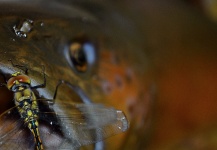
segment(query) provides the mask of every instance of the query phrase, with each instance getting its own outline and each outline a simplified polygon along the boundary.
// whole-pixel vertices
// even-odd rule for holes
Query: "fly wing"
[[[118,133],[126,131],[129,125],[127,120],[123,112],[115,109],[98,104],[79,104],[67,103],[61,102],[63,103],[53,104],[52,108],[54,112],[46,112],[40,114],[40,119],[43,120],[54,127],[48,131],[46,135],[58,137],[59,138],[54,138],[56,145],[59,141],[59,145],[58,149],[71,149],[85,145],[94,143],[102,140]],[[60,127],[61,131],[56,130],[57,127]],[[46,140],[46,136],[41,136]]]
[[[19,114],[16,108],[17,107],[14,107],[12,108],[0,115],[0,149],[3,150],[21,150],[34,149],[34,140],[29,133],[27,128],[25,126],[22,118],[20,118]]]

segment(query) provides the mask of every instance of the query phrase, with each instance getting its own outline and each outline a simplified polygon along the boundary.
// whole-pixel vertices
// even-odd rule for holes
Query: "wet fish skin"
[[[68,4],[73,4],[73,13],[68,13],[68,15],[80,16],[72,23],[68,22],[67,16],[58,15],[57,11],[46,11],[51,17],[54,12],[53,18],[49,20],[47,15],[31,15],[31,13],[21,13],[23,12],[34,11],[34,9],[24,9],[20,12],[22,17],[16,17],[12,15],[11,20],[1,21],[1,39],[0,44],[2,48],[0,50],[3,58],[0,62],[2,72],[7,73],[11,73],[13,69],[7,59],[17,57],[16,61],[22,63],[27,63],[34,70],[31,75],[35,83],[40,83],[41,79],[40,72],[41,63],[45,65],[48,82],[47,88],[38,91],[45,97],[51,97],[57,80],[64,79],[82,88],[93,101],[108,103],[121,109],[126,111],[132,120],[131,123],[131,129],[126,138],[122,135],[112,138],[107,146],[111,149],[144,149],[144,147],[150,149],[174,149],[174,147],[196,149],[198,145],[194,143],[195,139],[203,142],[206,150],[216,145],[203,138],[207,136],[215,140],[215,132],[216,109],[214,108],[216,99],[216,80],[214,80],[216,67],[216,24],[190,7],[185,3],[179,1],[165,0],[167,1],[154,0],[138,1],[123,1],[115,2],[115,7],[113,2],[85,1],[65,2]],[[71,69],[62,52],[63,48],[70,38],[74,38],[84,32],[90,40],[98,42],[98,60],[93,70],[90,74],[78,74]],[[30,39],[25,40],[17,38],[11,28],[21,19],[28,18],[28,14],[36,22],[45,21],[43,28],[35,26],[46,35],[40,40],[35,40],[41,38],[41,35],[33,34]],[[74,92],[71,96],[63,93],[70,93],[67,88],[63,87],[61,94],[59,96],[68,99],[77,96]],[[7,10],[2,11],[2,16],[11,15]],[[157,89],[157,101],[153,101],[154,96]],[[14,51],[18,49],[24,53]],[[150,115],[150,108],[154,115]],[[42,8],[39,12],[43,14]],[[74,98],[79,101],[79,97]],[[149,120],[154,120],[150,124]],[[192,92],[188,93],[191,88]],[[74,10],[78,10],[77,14]],[[210,128],[206,130],[202,129]]]
[[[82,89],[93,102],[99,102],[114,105],[119,101],[118,109],[122,109],[126,112],[125,100],[135,96],[138,92],[128,88],[128,87],[140,89],[138,93],[142,93],[143,85],[138,88],[136,75],[142,77],[144,72],[139,69],[135,60],[143,66],[142,68],[146,68],[146,61],[142,59],[138,59],[139,54],[130,49],[142,49],[141,43],[143,41],[136,29],[133,25],[126,26],[130,21],[117,12],[119,10],[110,11],[113,7],[102,2],[89,2],[88,5],[85,1],[77,3],[73,3],[70,7],[56,2],[52,2],[46,6],[40,1],[34,1],[30,2],[25,1],[19,2],[12,1],[10,2],[2,2],[1,6],[0,21],[0,28],[1,36],[0,47],[1,59],[0,64],[1,73],[8,77],[11,73],[20,69],[13,67],[8,60],[12,59],[15,64],[24,65],[29,68],[29,75],[33,85],[39,84],[43,82],[43,78],[41,72],[42,64],[45,68],[47,83],[45,88],[37,90],[38,96],[50,99],[53,97],[54,91],[59,80],[65,80]],[[88,71],[84,73],[78,73],[75,69],[71,67],[66,57],[65,51],[67,47],[74,39],[86,39],[96,46],[96,52],[97,59]],[[58,92],[57,98],[70,101],[82,102],[80,95],[69,88],[63,85]],[[18,27],[26,20],[32,20],[32,28],[26,38],[17,36],[13,27]],[[119,139],[116,144],[109,146],[113,149],[121,146],[122,143],[120,139],[124,139],[124,135],[115,138]],[[128,95],[123,95],[126,90],[130,91]],[[100,12],[94,11],[98,8],[102,8]],[[7,99],[6,104],[10,103],[11,99]],[[128,63],[124,62],[127,58]],[[0,95],[4,95],[2,91]],[[4,8],[11,8],[10,10]],[[120,22],[119,17],[122,18]],[[7,106],[4,110],[8,109]],[[1,81],[4,82],[3,78]]]

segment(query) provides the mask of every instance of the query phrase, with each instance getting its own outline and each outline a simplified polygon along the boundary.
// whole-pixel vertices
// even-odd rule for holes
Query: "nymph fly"
[[[65,84],[74,90],[82,90],[66,81],[61,80],[57,86],[54,96],[54,99],[47,99],[37,98],[34,89],[45,87],[46,83],[45,74],[43,70],[44,83],[36,86],[32,86],[30,77],[20,72],[14,72],[6,83],[0,86],[5,86],[14,93],[14,102],[15,106],[0,115],[0,149],[8,150],[19,149],[35,149],[39,150],[50,149],[73,149],[85,145],[94,143],[102,140],[112,135],[125,131],[128,127],[128,122],[123,112],[100,104],[86,104],[82,103],[76,104],[72,101],[66,101],[55,99],[58,88],[61,84]]]

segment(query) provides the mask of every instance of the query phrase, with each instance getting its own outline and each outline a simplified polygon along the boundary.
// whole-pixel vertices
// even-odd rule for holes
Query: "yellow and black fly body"
[[[3,150],[25,150],[35,149],[39,150],[50,149],[59,149],[57,150],[65,149],[72,150],[81,146],[98,142],[108,137],[127,130],[129,125],[124,113],[119,110],[99,104],[90,103],[88,96],[77,86],[73,85],[66,81],[62,80],[57,84],[53,99],[49,99],[37,98],[34,89],[46,87],[46,82],[45,73],[43,68],[44,83],[36,86],[32,86],[30,77],[27,74],[27,69],[25,70],[25,74],[18,72],[13,73],[6,84],[1,84],[1,86],[5,86],[14,93],[14,102],[15,106],[0,115],[0,149]],[[79,95],[79,96],[84,103],[74,103],[73,100],[62,100],[56,99],[58,88],[61,84],[65,84]],[[27,134],[27,129],[30,130],[31,135]],[[12,61],[12,65],[16,67],[21,67],[18,65],[14,65]],[[20,118],[16,118],[17,114]]]

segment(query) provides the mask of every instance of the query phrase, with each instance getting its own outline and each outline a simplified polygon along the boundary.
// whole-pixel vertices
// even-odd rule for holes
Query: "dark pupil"
[[[74,54],[76,55],[73,55],[72,60],[75,66],[76,65],[81,66],[81,67],[85,65],[86,65],[86,59],[83,49],[82,48],[77,50],[76,50]]]
[[[83,44],[77,43],[73,43],[74,45],[78,45],[70,49],[70,57],[73,64],[76,70],[80,72],[85,72],[87,68],[87,59],[85,53],[86,55],[84,48],[83,49]]]

